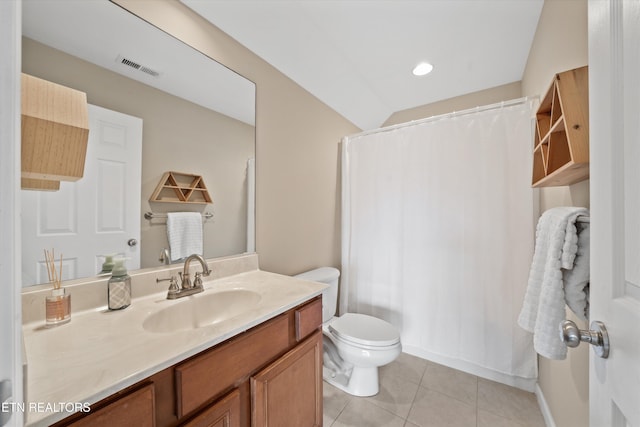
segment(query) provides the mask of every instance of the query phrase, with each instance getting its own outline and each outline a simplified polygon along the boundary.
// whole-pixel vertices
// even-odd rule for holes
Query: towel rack
[[[588,216],[581,215],[577,217],[576,222],[583,223],[590,223],[590,217]]]
[[[167,218],[167,214],[162,214],[150,212],[146,212],[145,214],[144,212],[144,218],[148,220],[149,220],[157,218]],[[208,219],[213,217],[213,214],[209,212],[204,212],[206,213],[202,213],[202,215],[204,219]]]

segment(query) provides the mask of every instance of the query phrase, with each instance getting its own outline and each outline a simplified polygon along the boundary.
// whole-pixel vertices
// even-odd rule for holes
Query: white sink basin
[[[165,333],[189,330],[209,326],[237,316],[254,308],[261,301],[261,296],[256,292],[243,289],[233,289],[228,291],[206,292],[187,297],[148,316],[143,323],[143,327],[146,331],[156,333]]]

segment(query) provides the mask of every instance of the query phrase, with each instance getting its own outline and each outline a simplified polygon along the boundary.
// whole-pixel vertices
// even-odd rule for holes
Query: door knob
[[[137,240],[133,238],[132,238],[130,239],[129,239],[127,243],[129,245],[127,246],[133,247],[137,245]]]
[[[581,341],[594,345],[594,350],[597,355],[602,358],[607,358],[609,354],[609,337],[605,325],[599,321],[592,321],[589,330],[580,330],[573,321],[565,320],[560,323],[560,336],[562,341],[565,342],[568,347],[577,347]]]

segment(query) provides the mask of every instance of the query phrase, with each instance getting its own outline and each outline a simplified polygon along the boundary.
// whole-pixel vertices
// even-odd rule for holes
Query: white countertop
[[[66,417],[69,413],[59,412],[66,404],[92,404],[116,392],[290,309],[321,293],[325,285],[258,270],[254,270],[203,283],[206,291],[197,295],[174,300],[166,300],[166,291],[133,299],[130,307],[117,311],[108,311],[106,305],[99,308],[72,313],[70,323],[52,328],[45,328],[43,321],[24,324],[23,329],[27,366],[25,417],[28,425],[46,425]],[[153,333],[143,329],[143,322],[149,315],[165,307],[209,293],[239,288],[259,292],[261,299],[255,307],[237,316],[209,326],[169,333]]]

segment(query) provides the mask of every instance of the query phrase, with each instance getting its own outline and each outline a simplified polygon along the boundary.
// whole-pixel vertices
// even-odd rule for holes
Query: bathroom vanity
[[[173,301],[166,300],[166,289],[155,283],[156,278],[164,278],[170,270],[153,270],[133,278],[133,289],[155,289],[155,293],[134,297],[130,308],[111,313],[102,306],[73,311],[70,324],[46,330],[35,318],[24,324],[27,371],[26,401],[31,404],[52,403],[73,403],[82,409],[75,411],[29,411],[26,415],[27,425],[92,426],[132,425],[153,426],[199,425],[215,426],[322,425],[322,301],[320,295],[325,285],[266,272],[251,268],[252,261],[240,256],[226,260],[231,263],[230,275],[205,282],[205,292]],[[28,311],[37,305],[37,291],[23,293],[23,305]],[[202,310],[201,300],[221,313],[220,318],[211,319],[211,311]],[[226,267],[214,263],[209,266],[220,276]],[[237,273],[240,264],[247,264],[250,270]],[[221,298],[225,304],[217,307],[212,302]],[[80,295],[88,290],[77,288],[76,297]],[[74,286],[69,286],[74,305]]]

